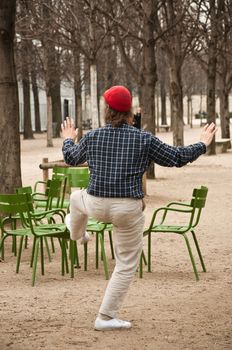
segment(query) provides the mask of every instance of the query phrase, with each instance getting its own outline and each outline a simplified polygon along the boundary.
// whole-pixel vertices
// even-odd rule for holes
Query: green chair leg
[[[4,260],[4,243],[5,239],[9,236],[6,235],[2,237],[0,244],[1,259],[2,260]]]
[[[149,265],[147,263],[146,257],[143,250],[142,251],[141,256],[145,265]]]
[[[109,275],[108,270],[106,257],[104,245],[104,238],[102,234],[100,234],[101,251],[101,252],[103,263],[103,264],[105,275],[106,280],[110,279],[109,278]]]
[[[203,259],[199,246],[196,236],[194,231],[192,231],[191,230],[192,234],[195,244],[199,257],[203,271],[204,272],[206,272],[206,269]]]
[[[139,268],[139,278],[143,278],[143,262],[142,253],[140,257]]]
[[[12,238],[12,253],[14,253],[14,256],[17,256],[17,238],[18,237],[14,236]],[[16,229],[16,220],[14,220],[11,222],[11,226],[13,230]]]
[[[43,237],[40,237],[40,247],[41,263],[41,274],[44,275],[44,256],[43,241]]]
[[[148,272],[151,272],[151,233],[149,233],[148,236]]]
[[[64,257],[65,265],[66,273],[69,273],[69,269],[68,258],[67,251],[68,247],[68,243],[66,239],[62,239],[64,240]]]
[[[185,234],[182,234],[183,238],[184,237],[188,250],[191,261],[193,268],[196,279],[198,282],[199,278],[198,271],[197,271],[195,262],[192,252],[188,239]]]
[[[65,268],[66,270],[66,272],[69,273],[68,260],[67,253],[66,249],[67,245],[66,239],[62,238],[63,239],[58,239],[60,244],[61,250],[61,273],[63,277],[65,273]]]
[[[52,253],[55,253],[55,249],[54,242],[53,238],[51,236],[51,241]]]
[[[102,235],[103,243],[105,239],[105,236],[104,231],[100,233],[101,237]],[[103,253],[101,249],[101,261],[103,261]]]
[[[44,237],[44,240],[47,253],[49,261],[50,263],[52,260],[51,255],[48,243],[47,237]]]
[[[80,268],[81,267],[79,261],[79,257],[77,243],[76,241],[73,241],[74,257],[74,265],[76,268]]]
[[[65,273],[65,260],[64,255],[65,257],[65,251],[64,253],[65,249],[64,240],[62,239],[60,240],[59,238],[61,249],[61,273],[63,277]]]
[[[14,253],[14,256],[17,256],[17,237],[13,236],[12,239],[12,253]]]
[[[34,259],[35,247],[36,239],[34,236],[33,241],[32,251],[31,258],[30,266],[32,269],[33,265],[33,261]]]
[[[84,244],[84,271],[87,271],[87,266],[88,252],[88,242],[87,242],[85,243]]]
[[[96,234],[96,251],[95,255],[96,253],[95,259],[95,263],[96,269],[98,269],[99,263],[99,235],[97,231]]]
[[[25,245],[24,246],[26,250],[28,247],[28,237],[26,235],[25,240]]]
[[[113,232],[109,231],[109,236],[111,251],[112,259],[114,260],[115,259],[114,254],[113,241],[112,237],[112,233]]]
[[[36,271],[37,267],[37,263],[38,257],[39,247],[40,239],[38,238],[36,238],[35,243],[35,248],[33,262],[32,280],[32,286],[36,285],[35,284]]]
[[[2,238],[0,246],[0,252],[1,254],[0,258],[3,262],[4,258],[4,238]]]
[[[19,271],[19,269],[21,258],[21,256],[23,244],[24,237],[23,235],[20,239],[20,241],[18,253],[17,260],[16,269],[16,273],[20,272]]]
[[[69,248],[70,258],[70,274],[71,278],[74,278],[74,261],[75,253],[74,255],[75,246],[74,241],[70,240]]]

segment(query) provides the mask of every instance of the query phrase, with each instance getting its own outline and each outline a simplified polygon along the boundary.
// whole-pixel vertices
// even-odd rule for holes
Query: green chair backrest
[[[207,194],[208,192],[208,188],[204,186],[201,186],[201,188],[196,188],[193,190],[191,203],[190,204],[193,208],[193,212],[190,223],[192,227],[196,227],[199,222],[200,217],[202,210],[205,206]]]
[[[62,194],[63,186],[63,180],[56,178],[54,179],[48,180],[48,184],[47,201],[46,210],[49,210],[55,207],[57,208],[61,206],[62,204],[62,198],[63,192]]]
[[[63,205],[67,189],[67,187],[69,180],[69,175],[59,174],[54,173],[52,176],[52,180],[56,180],[57,179],[61,181],[62,181],[61,192],[60,200],[59,203],[59,207],[62,208],[63,208]]]
[[[24,187],[20,187],[16,189],[16,193],[19,194],[24,194],[26,193],[31,194],[33,193],[32,188],[31,186],[26,186]]]
[[[70,174],[69,182],[70,188],[81,188],[79,189],[87,188],[89,183],[89,174]]]
[[[88,186],[89,180],[89,168],[87,167],[63,167],[55,166],[53,169],[53,177],[58,178],[63,175],[67,175],[68,176],[67,183],[69,188],[85,188]]]
[[[28,213],[33,210],[33,203],[32,198],[30,194],[24,193],[26,194],[1,194],[0,197],[0,212],[10,215]]]
[[[78,167],[80,168],[68,168],[68,172],[67,173],[69,176],[69,187],[72,188],[87,188],[89,181],[90,176],[89,174],[89,170],[90,169],[82,167],[84,168]]]
[[[67,168],[67,174],[89,174],[89,168],[87,167],[71,167]]]
[[[67,172],[69,168],[67,167],[55,166],[53,169],[53,174],[63,174],[63,175],[67,174]]]
[[[206,199],[208,191],[208,188],[203,186],[200,187],[202,188],[196,189],[196,187],[193,191],[192,197],[193,197],[191,201],[191,205],[192,207],[201,209],[202,208],[205,206]]]

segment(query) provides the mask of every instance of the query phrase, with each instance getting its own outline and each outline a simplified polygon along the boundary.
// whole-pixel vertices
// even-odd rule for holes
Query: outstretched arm
[[[152,136],[151,144],[149,152],[149,158],[159,165],[169,167],[181,167],[185,165],[190,162],[192,162],[198,158],[198,157],[206,152],[206,148],[211,142],[217,130],[214,123],[209,124],[204,127],[200,136],[200,142],[184,147],[174,147],[164,143],[156,137]]]

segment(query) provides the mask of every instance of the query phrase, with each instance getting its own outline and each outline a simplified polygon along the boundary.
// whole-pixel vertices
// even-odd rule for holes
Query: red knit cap
[[[127,112],[131,109],[132,103],[132,98],[131,94],[128,89],[123,86],[114,86],[107,90],[106,90],[104,94],[103,94],[105,101],[109,106],[111,108],[117,111],[122,112]]]

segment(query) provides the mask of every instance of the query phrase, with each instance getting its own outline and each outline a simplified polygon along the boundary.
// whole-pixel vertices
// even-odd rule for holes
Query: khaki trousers
[[[143,207],[143,203],[141,199],[125,198],[109,198],[97,197],[87,194],[86,190],[80,190],[72,193],[70,200],[71,238],[76,240],[82,237],[85,231],[88,217],[92,217],[103,222],[108,222],[113,224],[113,229],[114,247],[116,263],[113,273],[106,289],[105,294],[99,312],[108,316],[115,318],[118,311],[125,297],[138,265],[140,256],[142,250],[143,232],[143,228],[145,219],[142,211]]]

